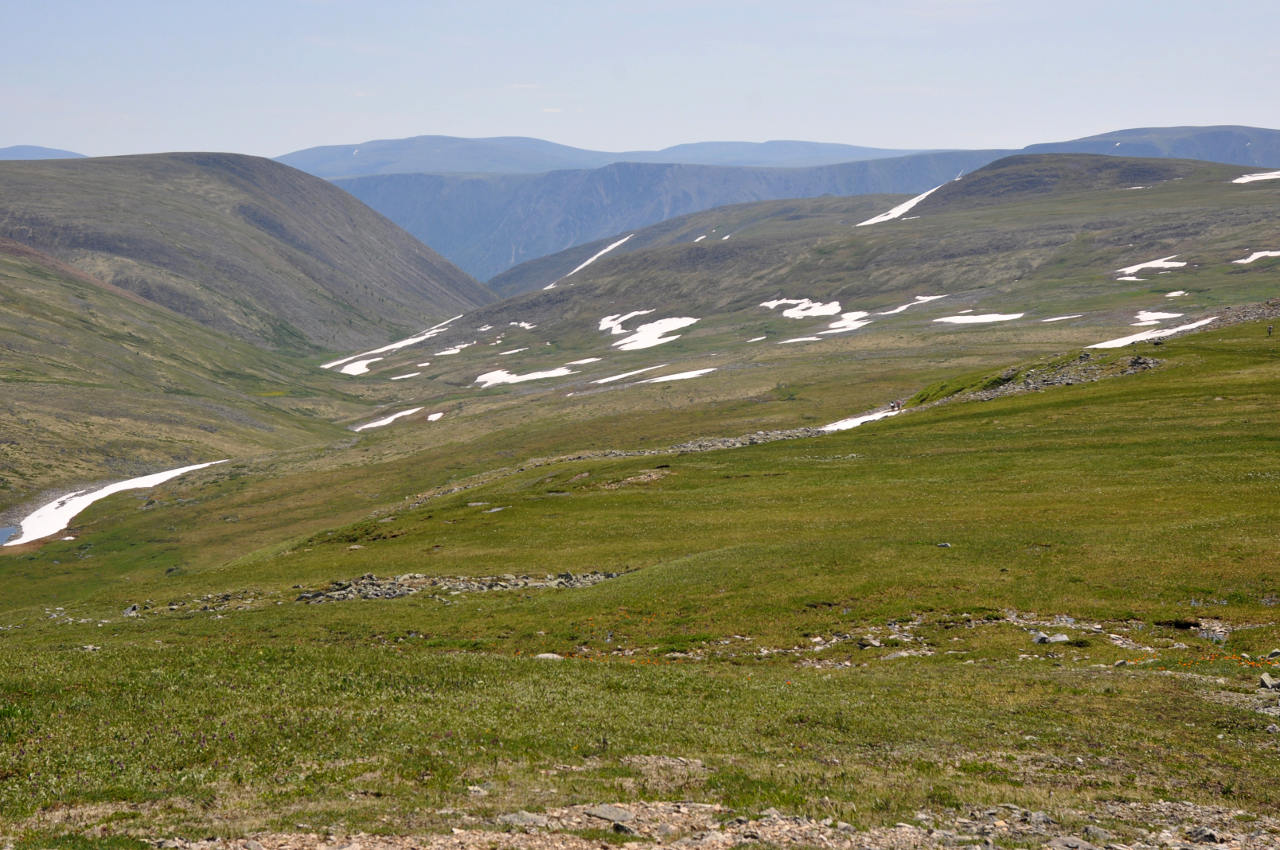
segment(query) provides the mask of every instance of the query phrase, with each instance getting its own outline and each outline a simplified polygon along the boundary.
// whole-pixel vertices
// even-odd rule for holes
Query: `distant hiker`
[[[1268,324],[1267,329],[1267,336],[1271,338],[1273,331],[1273,325]]]

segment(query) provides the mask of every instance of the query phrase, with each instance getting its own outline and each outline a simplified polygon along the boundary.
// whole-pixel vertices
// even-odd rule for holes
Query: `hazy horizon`
[[[7,9],[0,90],[0,146],[37,145],[96,155],[218,149],[273,157],[308,147],[437,134],[470,138],[524,136],[604,151],[658,149],[690,142],[794,139],[887,148],[1013,148],[1133,127],[1234,124],[1280,128],[1280,101],[1263,93],[1264,81],[1280,78],[1280,48],[1254,35],[1271,9],[1260,0],[1211,7],[1185,1],[1160,4],[1083,2],[1065,16],[1058,5],[997,0],[910,0],[888,9],[866,2],[822,2],[791,8],[765,2],[661,1],[648,4],[561,2],[552,9],[498,1],[443,6],[391,1],[371,8],[340,0],[284,0],[259,6],[239,0],[210,9],[140,0],[97,7],[57,0]]]

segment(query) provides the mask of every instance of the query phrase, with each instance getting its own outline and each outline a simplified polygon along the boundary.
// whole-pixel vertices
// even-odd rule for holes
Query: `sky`
[[[1275,0],[1074,0],[868,0],[764,2],[757,0],[543,0],[363,0],[226,0],[216,3],[187,0],[7,0],[0,30],[0,145],[35,144],[95,155],[217,149],[272,157],[313,146],[433,134],[469,137],[527,136],[608,151],[654,149],[693,141],[799,139],[893,148],[1010,148],[1132,127],[1225,124],[1280,128],[1280,40],[1274,37]]]

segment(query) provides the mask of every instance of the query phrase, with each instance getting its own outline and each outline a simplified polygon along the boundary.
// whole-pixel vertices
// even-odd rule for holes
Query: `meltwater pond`
[[[20,528],[15,526],[0,526],[0,545],[2,545],[20,532]]]

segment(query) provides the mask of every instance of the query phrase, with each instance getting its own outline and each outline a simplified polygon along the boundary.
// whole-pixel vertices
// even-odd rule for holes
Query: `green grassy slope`
[[[406,832],[450,828],[462,812],[495,829],[498,813],[606,800],[671,799],[719,802],[744,815],[776,808],[868,826],[1010,802],[1080,825],[1091,815],[1127,844],[1144,836],[1110,819],[1107,806],[1175,799],[1240,811],[1240,825],[1279,806],[1274,697],[1255,688],[1280,642],[1280,574],[1273,565],[1280,339],[1267,332],[1276,299],[1280,258],[1233,263],[1253,251],[1280,250],[1280,183],[1230,184],[1238,169],[1170,163],[1145,190],[1128,189],[1126,163],[1025,158],[947,185],[901,220],[858,229],[863,200],[833,199],[721,211],[655,235],[643,250],[602,260],[555,288],[471,312],[421,344],[381,354],[364,375],[313,369],[297,379],[312,399],[273,398],[291,418],[310,405],[323,421],[288,446],[95,504],[71,524],[72,540],[0,549],[0,648],[15,661],[0,672],[0,830],[35,848],[62,834],[239,835],[258,829]],[[670,447],[684,440],[817,425],[878,408],[891,398],[909,399],[906,413],[852,430],[713,450]],[[662,347],[622,352],[600,317],[653,309],[625,325],[680,315],[699,318]],[[806,343],[779,343],[825,330],[836,314],[793,319],[759,305],[770,297],[840,300],[840,312],[868,310],[871,325]],[[1223,319],[1199,332],[1113,350],[1082,346],[1215,314]],[[365,575],[383,592],[428,586],[410,595],[308,604],[298,598]],[[492,588],[494,577],[618,573],[591,586]],[[476,376],[502,368],[521,375],[559,368],[572,373],[482,390]],[[1120,282],[1117,268],[1173,254],[1189,265]],[[355,436],[336,429],[414,407],[420,412]],[[962,392],[1026,382],[1041,389],[973,402]],[[1026,315],[993,324],[938,324],[965,311]],[[697,776],[654,772],[676,758],[700,760]],[[275,359],[261,381],[289,380],[296,363]],[[1137,310],[1182,313],[1134,328]],[[714,368],[689,381],[637,379]],[[631,380],[594,382],[633,369],[651,369]],[[722,225],[730,240],[690,240]],[[946,297],[896,310],[923,294]],[[27,361],[52,370],[48,351]]]
[[[8,778],[0,808],[12,831],[82,828],[102,833],[237,833],[262,827],[409,830],[448,824],[443,808],[479,815],[602,799],[671,798],[719,801],[748,814],[770,806],[872,826],[950,807],[1006,802],[1061,813],[1110,801],[1186,800],[1262,814],[1280,804],[1273,738],[1253,693],[1258,655],[1280,641],[1280,576],[1271,564],[1278,357],[1275,341],[1256,322],[1180,338],[1161,347],[1162,369],[1100,383],[923,411],[842,434],[706,454],[566,462],[514,474],[467,492],[426,501],[199,570],[193,546],[242,485],[230,470],[201,491],[166,486],[148,511],[97,511],[91,536],[2,559],[0,637],[15,662],[1,674],[0,754]],[[504,591],[304,605],[297,592],[365,572],[488,575],[563,570],[625,570],[625,575],[585,589]],[[636,756],[699,758],[708,772],[676,782],[642,770]],[[1035,645],[1031,630],[1068,634],[1068,644]],[[130,540],[168,541],[143,559]],[[546,649],[573,656],[557,663],[527,657]],[[1224,642],[1212,639],[1213,622],[1229,624]],[[884,647],[859,649],[860,636],[874,635]],[[130,603],[146,606],[139,618],[119,614]]]
[[[12,507],[49,489],[105,479],[120,479],[195,462],[278,450],[302,443],[335,438],[343,432],[329,422],[362,408],[358,398],[333,389],[309,364],[273,354],[208,329],[129,292],[98,281],[25,246],[0,239],[0,432],[0,510]]]
[[[389,222],[328,183],[269,160],[229,154],[183,153],[74,160],[0,163],[0,236],[18,241],[217,330],[275,350],[300,352],[359,346],[413,330],[429,316],[447,317],[492,299],[487,290]]]

